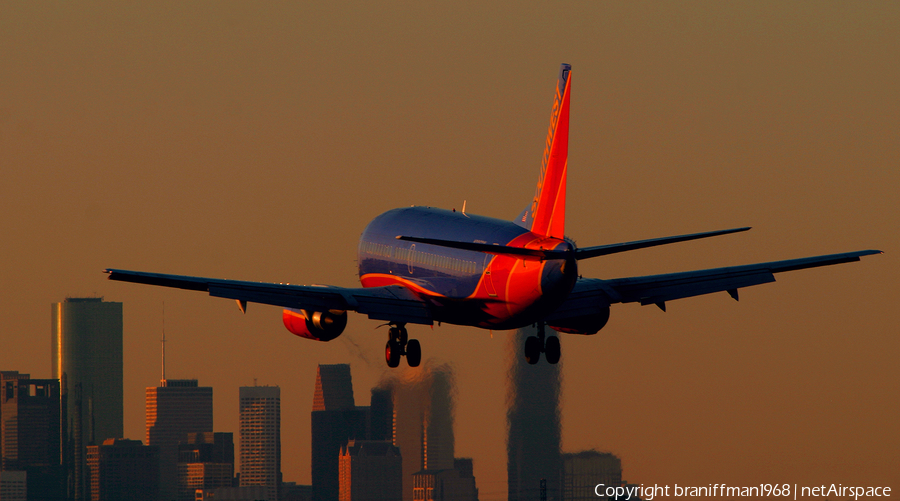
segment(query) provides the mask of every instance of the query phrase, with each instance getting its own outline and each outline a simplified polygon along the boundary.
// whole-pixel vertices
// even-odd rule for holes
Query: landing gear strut
[[[388,341],[386,345],[385,357],[388,366],[394,368],[399,366],[400,358],[404,355],[406,356],[409,367],[418,367],[421,361],[421,349],[419,341],[415,339],[408,339],[408,334],[404,324],[391,324]]]
[[[538,322],[538,331],[537,336],[530,336],[526,338],[524,348],[524,353],[527,363],[532,364],[536,364],[540,359],[540,353],[544,353],[549,364],[557,364],[561,356],[561,348],[558,336],[545,337],[545,326],[543,322]]]

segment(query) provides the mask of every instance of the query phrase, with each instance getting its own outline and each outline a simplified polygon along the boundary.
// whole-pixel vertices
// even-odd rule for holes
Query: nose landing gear
[[[557,364],[561,356],[561,348],[559,339],[556,335],[545,338],[545,326],[543,322],[539,322],[537,336],[530,336],[526,338],[524,348],[524,353],[527,363],[532,364],[536,364],[540,359],[540,354],[543,352],[549,364]]]
[[[400,358],[405,355],[409,366],[416,367],[420,365],[421,359],[421,349],[419,341],[415,339],[408,339],[408,334],[404,324],[391,324],[389,332],[389,338],[386,345],[385,357],[388,367],[395,368],[399,366]]]

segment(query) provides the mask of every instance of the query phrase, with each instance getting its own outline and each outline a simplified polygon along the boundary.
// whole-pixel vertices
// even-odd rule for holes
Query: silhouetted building
[[[560,376],[561,364],[552,365],[543,360],[535,365],[529,365],[525,360],[522,352],[525,338],[536,333],[535,328],[524,328],[516,331],[515,335],[509,337],[509,347],[511,363],[508,382],[508,397],[509,407],[507,411],[508,433],[507,443],[508,497],[509,501],[540,501],[541,479],[546,480],[547,499],[559,499],[560,444],[561,440],[560,415]],[[547,335],[556,334],[548,328]]]
[[[157,446],[144,446],[139,440],[117,439],[106,439],[102,445],[87,446],[87,462],[90,475],[90,500],[95,501],[156,501],[158,497],[159,465],[159,451]]]
[[[276,386],[239,387],[240,403],[240,487],[255,486],[265,486],[266,499],[270,501],[278,501],[281,481],[280,399],[280,388]]]
[[[595,487],[599,484],[610,486],[622,486],[622,470],[620,458],[610,453],[601,453],[594,450],[588,450],[575,453],[568,453],[562,454],[561,488],[562,500],[567,501],[596,501]]]
[[[455,458],[453,469],[435,471],[423,470],[412,475],[414,488],[413,500],[418,501],[478,501],[478,491],[473,473],[472,458]]]
[[[375,501],[398,500],[402,498],[402,461],[399,449],[389,441],[367,441],[351,440],[341,448],[339,462],[339,501]]]
[[[100,444],[104,439],[123,437],[123,325],[122,302],[105,302],[100,298],[67,298],[64,302],[51,304],[51,336],[52,378],[60,380],[61,396],[61,408],[65,415],[63,430],[64,465],[68,472],[68,484],[69,498],[77,500],[84,499],[86,476],[84,446]]]
[[[234,446],[232,433],[188,433],[185,441],[178,445],[177,479],[178,501],[194,501],[196,489],[212,489],[222,487],[231,487],[234,475]]]
[[[199,387],[196,379],[184,380],[162,379],[159,387],[146,387],[146,445],[159,446],[159,468],[160,474],[159,489],[160,501],[167,501],[177,498],[178,482],[177,465],[179,457],[179,443],[185,440],[188,433],[213,432],[213,389],[209,387]]]
[[[420,369],[406,371],[401,378],[392,382],[394,415],[394,430],[393,443],[400,448],[403,461],[403,500],[409,501],[413,499],[414,481],[413,474],[425,470],[431,472],[454,469],[453,397],[452,397],[454,384],[452,370],[446,365],[438,366],[428,365]]]
[[[16,371],[2,371],[0,375],[0,460],[0,470],[27,472],[28,490],[31,499],[50,499],[64,497],[64,472],[61,466],[60,429],[60,394],[59,381],[54,379],[30,379],[29,374],[21,374]]]
[[[371,396],[369,412],[368,439],[379,441],[383,440],[392,441],[393,437],[393,396],[392,391],[388,388],[373,388],[371,391]]]
[[[350,368],[346,363],[336,365],[319,365],[317,369],[317,377],[311,416],[311,457],[312,491],[314,501],[333,501],[339,497],[339,460],[341,447],[351,439],[365,439],[367,435],[366,425],[368,408],[355,406]]]
[[[299,485],[294,482],[282,482],[281,501],[312,501],[312,485]]]

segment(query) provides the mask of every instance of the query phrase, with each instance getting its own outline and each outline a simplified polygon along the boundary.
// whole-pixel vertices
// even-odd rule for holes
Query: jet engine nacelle
[[[570,318],[549,324],[551,328],[557,331],[574,334],[581,334],[590,335],[595,334],[607,324],[610,316],[610,308],[607,306],[597,313],[598,314]]]
[[[292,333],[298,336],[319,341],[330,341],[338,337],[345,329],[347,322],[347,312],[342,310],[331,310],[324,312],[311,312],[300,309],[284,309],[283,314],[283,321],[286,328]]]

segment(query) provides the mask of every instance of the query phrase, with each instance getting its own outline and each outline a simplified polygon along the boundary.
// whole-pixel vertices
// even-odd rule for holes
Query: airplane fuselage
[[[423,237],[549,250],[572,250],[572,245],[561,239],[540,235],[509,221],[428,207],[410,207],[391,210],[380,215],[370,222],[361,235],[358,252],[359,277],[363,287],[378,287],[388,285],[403,285],[431,303],[435,321],[493,329],[513,329],[536,323],[553,311],[565,300],[577,277],[576,260],[535,260],[398,240],[397,235],[415,235]]]

